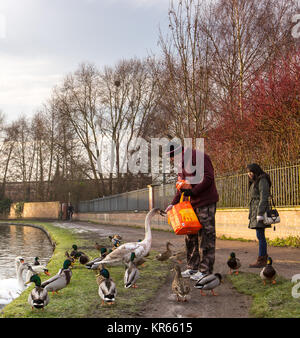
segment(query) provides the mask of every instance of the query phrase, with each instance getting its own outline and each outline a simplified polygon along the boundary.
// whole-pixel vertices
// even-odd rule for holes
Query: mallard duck
[[[136,281],[139,277],[139,272],[136,266],[133,262],[135,258],[135,254],[134,251],[131,255],[130,261],[127,268],[126,268],[124,276],[124,287],[127,288],[131,288],[129,287],[136,288],[137,288]]]
[[[122,237],[116,234],[112,236],[109,236],[109,238],[111,241],[113,245],[112,250],[114,250],[121,245],[121,241]]]
[[[91,269],[95,270],[94,269],[93,265],[100,262],[105,258],[108,253],[107,249],[105,247],[101,247],[100,252],[100,257],[96,257],[96,258],[90,261],[85,264],[86,268]],[[109,251],[112,252],[112,251],[113,250]]]
[[[270,256],[269,258],[268,256],[267,261],[267,265],[262,269],[260,273],[260,277],[262,278],[264,285],[266,285],[266,280],[268,280],[272,282],[273,285],[274,283],[275,285],[276,281],[275,279],[277,274],[276,271],[272,265],[273,262]]]
[[[182,263],[183,261],[186,257],[186,251],[184,250],[182,251],[180,251],[176,253],[171,256],[170,256],[169,260],[175,263],[183,264]]]
[[[170,246],[174,246],[171,242],[167,241],[166,244],[166,251],[163,252],[158,254],[156,257],[157,260],[161,261],[165,261],[169,259],[172,255],[172,250],[171,252]]]
[[[143,241],[139,242],[133,242],[125,243],[121,245],[109,254],[100,262],[93,265],[93,269],[97,269],[100,263],[105,264],[122,264],[129,263],[131,257],[131,253],[134,252],[135,254],[135,261],[147,255],[151,249],[152,239],[150,224],[151,219],[154,215],[159,213],[160,209],[155,208],[148,212],[145,221],[145,237]]]
[[[99,275],[97,275],[97,284],[99,285],[98,292],[99,295],[102,300],[102,305],[105,305],[106,303],[110,305],[114,303],[117,292],[116,285],[110,277],[109,271],[102,266],[102,268],[100,271]]]
[[[78,250],[78,249],[77,245],[73,244],[72,247],[73,250],[71,251],[70,256],[73,257],[74,257]]]
[[[39,276],[37,275],[33,275],[29,278],[31,279],[24,284],[28,284],[32,282],[36,283],[34,288],[31,292],[28,297],[28,302],[32,309],[36,308],[39,309],[44,309],[44,307],[48,305],[49,301],[49,296],[47,290],[45,289],[41,286],[41,280]]]
[[[66,287],[70,282],[72,276],[72,272],[70,268],[72,264],[72,262],[68,259],[64,261],[63,266],[56,275],[45,281],[40,285],[45,288],[48,292],[51,291],[53,295],[55,291],[57,293],[59,292],[58,291]]]
[[[117,234],[112,235],[114,236],[109,236],[109,239],[112,241],[114,239],[121,241],[122,239],[123,238],[119,235]]]
[[[35,257],[33,265],[35,266],[40,265],[39,258],[40,257]]]
[[[89,257],[85,254],[82,252],[78,251],[74,256],[75,259],[79,259],[79,263],[81,264],[85,264],[89,262]]]
[[[31,276],[35,275],[39,275],[40,273],[44,273],[45,275],[50,276],[49,272],[46,266],[44,265],[40,265],[32,266],[28,264],[27,267],[28,271],[27,271],[25,280],[28,281],[30,280]]]
[[[175,275],[173,280],[172,283],[172,289],[175,294],[176,294],[177,300],[178,302],[182,301],[185,302],[187,301],[186,297],[189,293],[190,292],[190,288],[188,280],[182,277],[181,274],[181,269],[179,265],[177,263],[171,271],[175,271]]]
[[[230,256],[227,262],[228,267],[230,268],[230,274],[232,274],[232,270],[235,271],[235,274],[238,274],[238,270],[241,266],[240,260],[237,258],[234,252],[231,252]]]
[[[193,286],[196,288],[200,289],[201,295],[204,296],[205,296],[205,292],[204,294],[203,290],[211,290],[211,292],[215,297],[218,294],[214,293],[214,289],[221,284],[222,280],[222,275],[218,273],[214,273],[216,274],[211,274],[205,275],[197,281],[197,283]]]
[[[102,247],[98,242],[95,242],[94,247],[96,250],[100,251]]]
[[[69,253],[68,252],[67,250],[65,253],[65,255],[67,258],[68,259],[72,262],[73,265],[75,262],[75,258],[71,257]]]

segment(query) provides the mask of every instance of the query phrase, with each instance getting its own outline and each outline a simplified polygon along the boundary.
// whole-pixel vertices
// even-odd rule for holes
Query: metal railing
[[[149,210],[149,192],[148,188],[133,191],[101,198],[91,200],[87,201],[83,201],[79,202],[79,212],[83,213],[90,212],[111,212],[122,211]]]
[[[265,170],[270,176],[272,184],[271,190],[276,206],[281,207],[296,206],[300,206],[300,163],[287,166],[265,168]],[[80,201],[78,208],[79,212],[83,213],[88,212],[106,212],[145,211],[149,210],[149,188],[137,190],[88,201]],[[219,201],[216,207],[223,208],[242,208],[248,207],[249,203],[248,186],[248,177],[246,173],[241,174],[216,177],[216,185],[219,195]],[[163,209],[170,204],[176,191],[175,184],[164,184],[166,185],[153,186],[153,206]]]

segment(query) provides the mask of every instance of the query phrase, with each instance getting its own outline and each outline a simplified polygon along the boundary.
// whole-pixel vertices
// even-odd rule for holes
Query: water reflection
[[[37,228],[26,226],[6,225],[0,224],[0,279],[16,278],[14,258],[22,255],[26,262],[33,264],[35,257],[39,257],[40,264],[46,264],[52,255],[53,251],[52,245],[44,232]]]

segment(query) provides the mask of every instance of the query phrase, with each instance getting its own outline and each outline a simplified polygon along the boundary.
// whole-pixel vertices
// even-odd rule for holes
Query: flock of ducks
[[[145,238],[136,242],[129,242],[121,244],[122,236],[116,235],[109,237],[113,246],[110,250],[102,247],[96,242],[94,247],[99,251],[100,256],[92,260],[83,252],[78,250],[78,247],[74,244],[70,253],[65,253],[66,259],[63,263],[63,265],[56,275],[41,283],[39,275],[43,273],[49,276],[48,270],[45,266],[40,264],[37,256],[33,264],[25,263],[23,257],[16,257],[15,261],[17,277],[18,291],[11,298],[17,297],[26,287],[30,283],[36,284],[28,296],[28,302],[32,308],[42,309],[49,304],[49,292],[52,292],[53,295],[64,288],[70,283],[72,275],[71,269],[77,260],[88,269],[100,271],[96,276],[96,282],[98,286],[98,294],[102,301],[102,305],[114,303],[117,295],[117,287],[105,265],[111,265],[124,264],[125,268],[124,279],[124,286],[126,289],[131,288],[137,288],[137,281],[139,277],[139,273],[138,266],[143,265],[145,261],[144,257],[148,256],[151,248],[152,240],[150,221],[155,214],[161,213],[160,209],[154,208],[147,215],[145,221]],[[176,297],[178,302],[186,302],[190,290],[189,279],[182,277],[180,265],[186,256],[185,250],[173,254],[171,249],[172,243],[166,242],[166,251],[157,255],[156,260],[163,261],[169,260],[174,263],[172,271],[174,271],[174,277],[172,283],[172,290]],[[201,295],[205,295],[204,290],[209,290],[212,294],[216,296],[214,289],[220,285],[222,281],[222,275],[218,273],[205,275],[193,286],[200,290]],[[265,284],[268,279],[275,284],[276,272],[272,265],[272,259],[269,257],[267,261],[267,266],[261,270],[260,276]],[[238,274],[241,264],[240,260],[236,256],[233,251],[227,261],[230,271],[228,272]],[[26,281],[25,283],[22,277],[23,273],[27,268]]]
[[[181,269],[179,265],[186,256],[185,251],[181,251],[174,254],[170,248],[171,243],[167,241],[166,246],[166,251],[159,254],[156,257],[157,260],[171,260],[174,264],[174,268],[170,271],[174,271],[174,278],[172,282],[172,290],[176,297],[178,302],[187,302],[187,297],[190,292],[191,288],[190,289],[189,279],[182,277],[181,273]],[[200,289],[200,295],[205,296],[204,290],[208,290],[211,291],[212,295],[217,296],[217,294],[213,291],[217,287],[222,283],[222,275],[219,273],[203,275],[197,282],[194,286],[195,288]],[[266,285],[266,281],[270,281],[272,284],[276,284],[276,278],[277,274],[276,271],[272,265],[272,258],[268,257],[267,261],[267,265],[260,271],[260,276],[263,281],[264,285]],[[227,265],[229,268],[229,274],[234,274],[238,275],[241,264],[240,260],[236,256],[232,251],[227,261]]]
[[[264,284],[265,286],[267,280],[273,284],[277,283],[276,282],[277,273],[273,266],[273,261],[271,257],[267,257],[267,265],[261,270],[260,275],[261,278]],[[228,259],[227,264],[230,269],[229,273],[231,274],[233,273],[238,274],[241,266],[241,262],[240,261],[236,256],[234,252],[231,252],[231,253]]]
[[[72,273],[71,269],[76,261],[85,266],[87,269],[100,271],[96,276],[96,282],[98,285],[98,293],[103,305],[107,304],[111,305],[115,302],[117,291],[116,285],[105,265],[113,265],[124,264],[125,268],[124,279],[124,286],[126,289],[131,288],[138,288],[136,283],[139,276],[138,266],[143,265],[145,261],[143,257],[148,257],[151,248],[152,240],[150,222],[154,215],[161,213],[160,209],[154,208],[146,215],[145,224],[145,236],[143,240],[121,244],[122,237],[118,235],[110,236],[112,248],[108,250],[102,247],[96,242],[94,246],[100,253],[99,257],[92,260],[83,252],[78,249],[77,245],[73,245],[70,254],[67,250],[65,253],[66,258],[61,268],[56,275],[42,282],[39,274],[44,273],[49,276],[47,268],[39,264],[37,257],[33,264],[25,263],[23,257],[17,257],[15,260],[18,286],[18,293],[13,296],[15,298],[31,283],[35,284],[28,297],[28,302],[33,309],[43,309],[50,303],[49,292],[53,295],[68,286],[71,281]],[[27,269],[26,280],[25,282],[22,276],[25,269]]]

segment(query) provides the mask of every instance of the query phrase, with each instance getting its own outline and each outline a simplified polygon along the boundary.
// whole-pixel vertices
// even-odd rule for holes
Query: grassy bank
[[[115,318],[122,317],[136,317],[149,299],[154,295],[156,291],[164,282],[170,269],[169,263],[160,262],[154,259],[157,252],[152,251],[147,260],[146,266],[140,269],[140,276],[137,289],[125,289],[123,284],[124,270],[124,266],[108,267],[111,275],[117,286],[117,292],[116,303],[111,306],[101,306],[101,300],[98,294],[98,286],[96,283],[95,272],[88,270],[77,262],[72,271],[73,275],[70,284],[57,295],[53,295],[49,292],[50,302],[43,312],[36,309],[32,311],[27,301],[28,296],[34,286],[31,286],[27,289],[16,299],[5,307],[0,314],[0,317],[11,318],[79,318],[87,318],[98,317],[107,318],[111,317]],[[47,265],[51,276],[57,273],[62,266],[65,259],[65,251],[70,249],[74,243],[91,258],[99,256],[99,252],[93,248],[94,241],[83,239],[73,231],[53,226],[49,223],[33,222],[29,222],[43,227],[50,235],[56,246],[54,253]],[[47,280],[49,276],[41,275],[42,281]],[[102,241],[101,245],[108,245],[107,239]]]
[[[268,282],[265,287],[258,274],[241,272],[237,275],[228,275],[227,277],[232,283],[238,292],[254,297],[250,311],[250,316],[258,318],[300,318],[300,299],[292,298],[292,288],[295,284],[291,283],[291,281],[280,277],[276,279],[277,283],[273,285]]]

